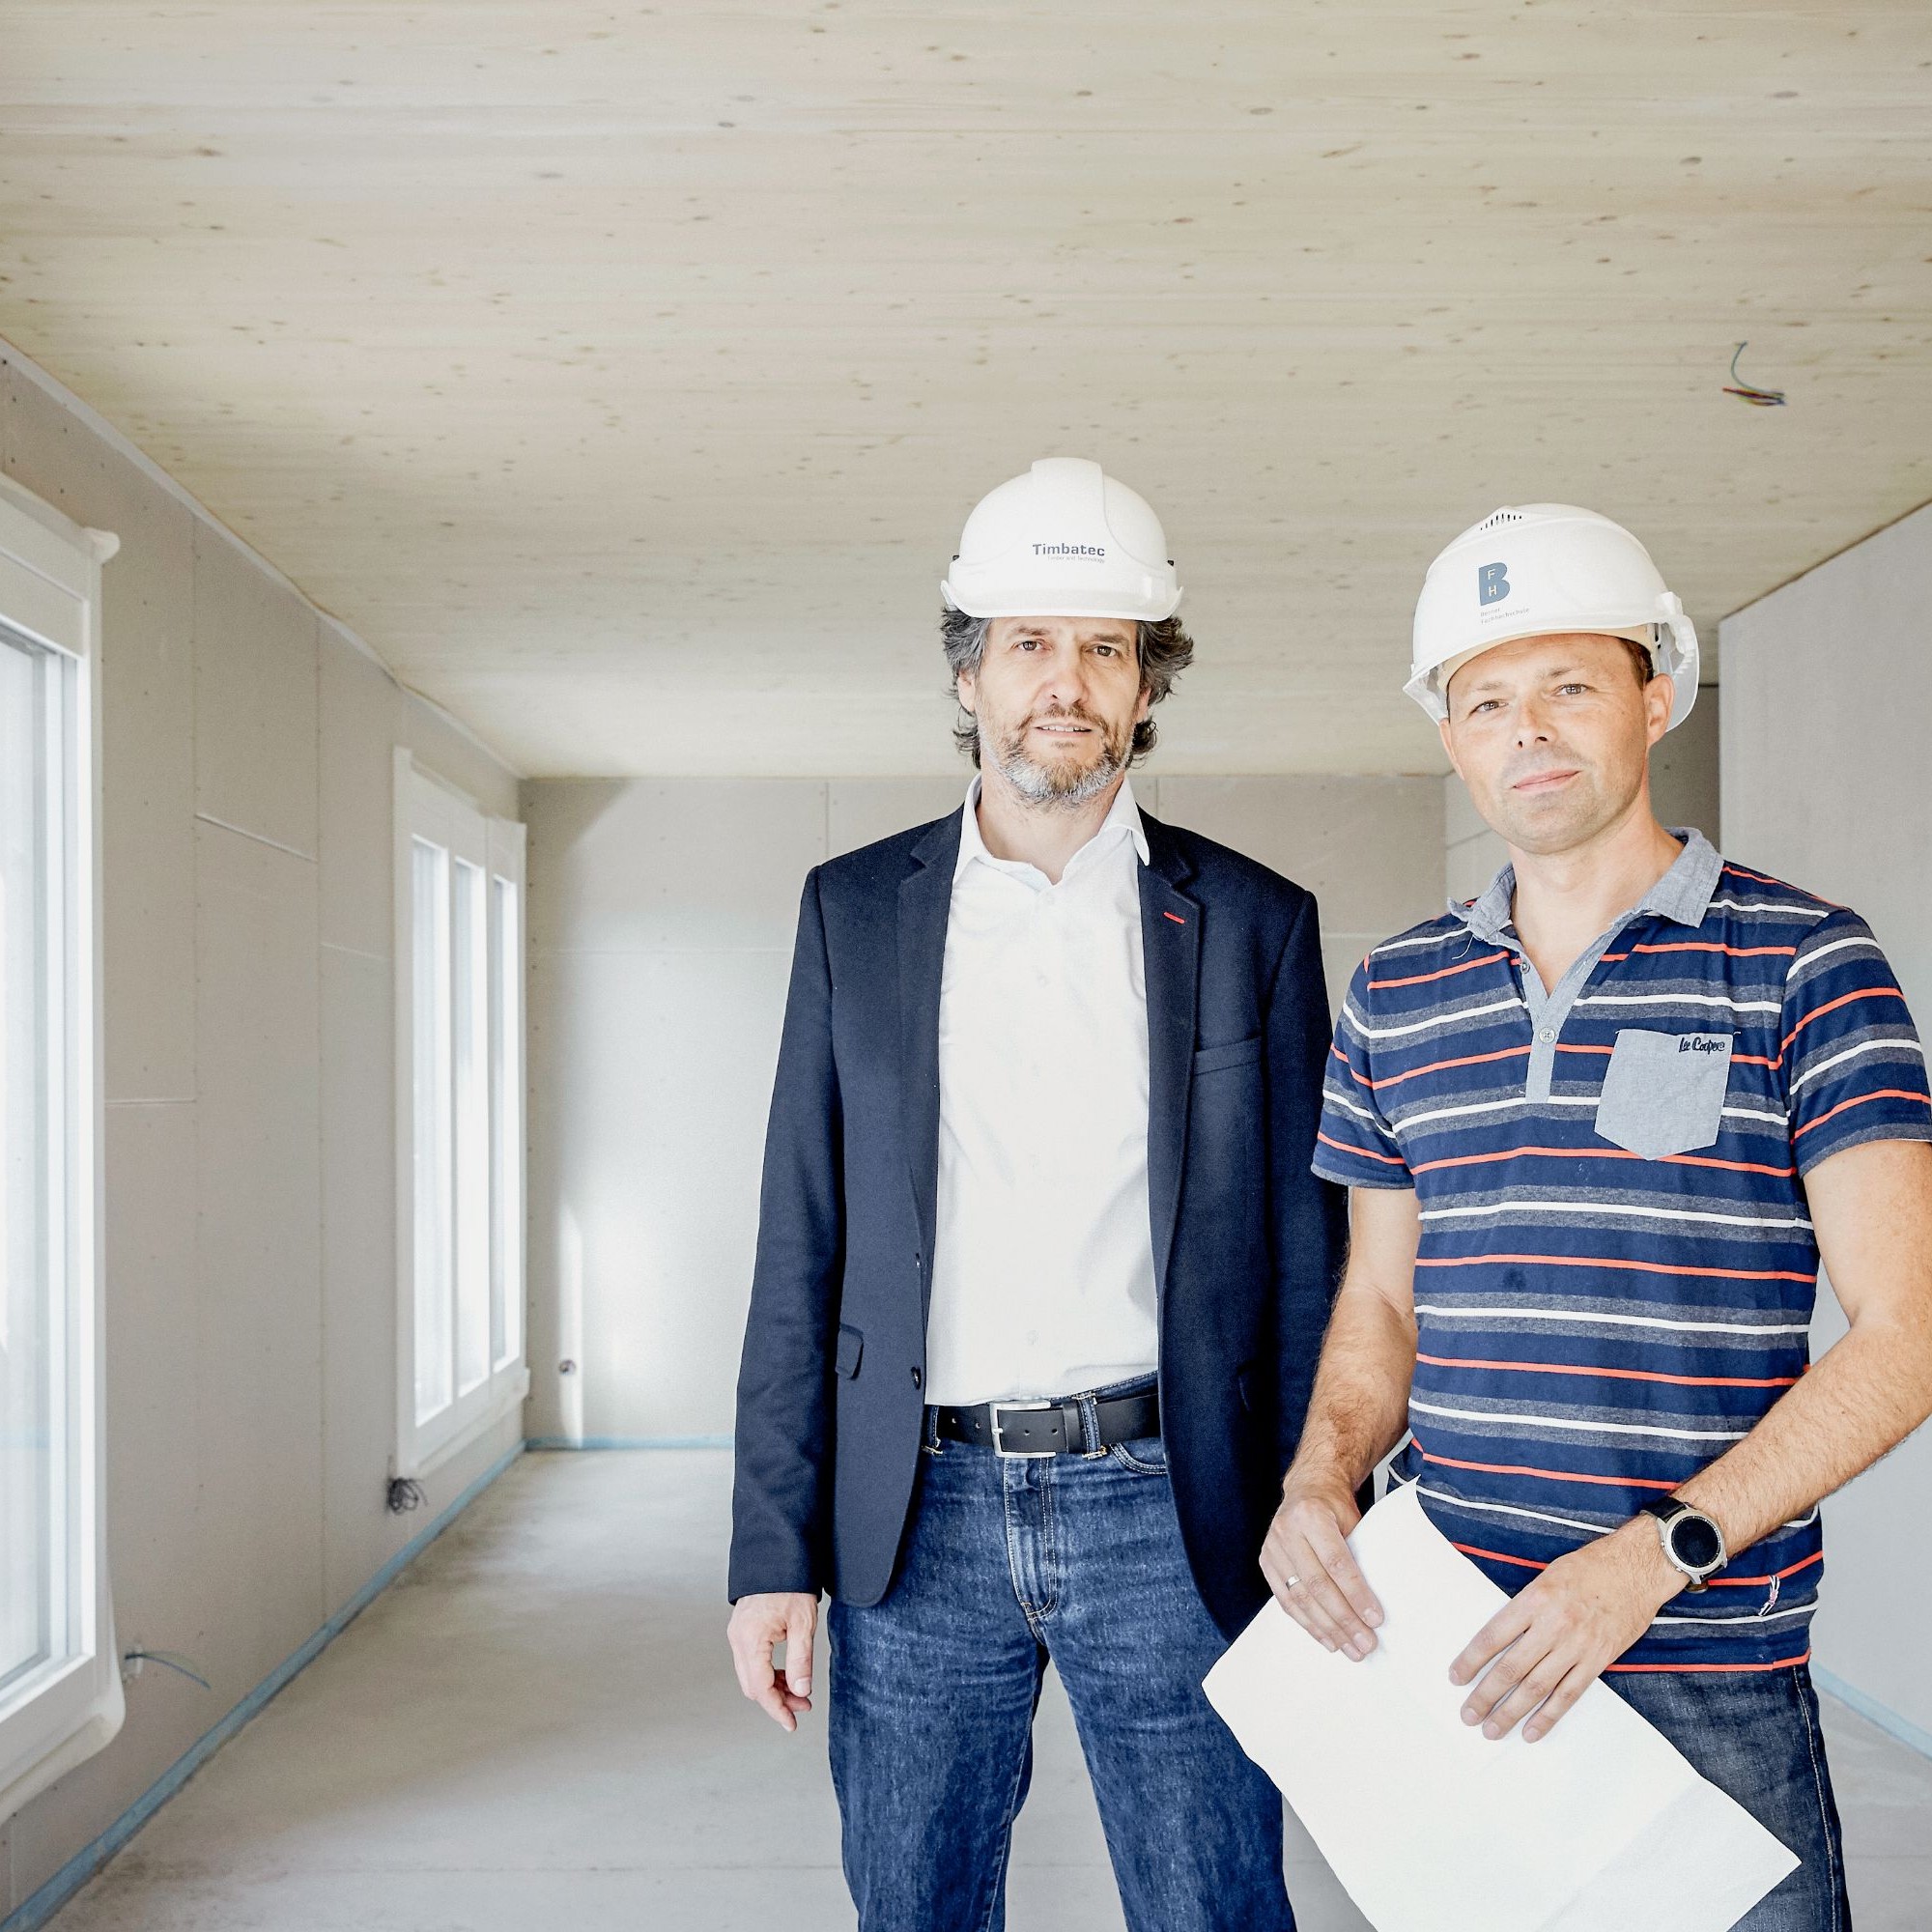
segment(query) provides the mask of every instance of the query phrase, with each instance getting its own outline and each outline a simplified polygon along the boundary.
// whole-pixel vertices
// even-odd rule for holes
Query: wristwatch
[[[1657,1519],[1660,1543],[1666,1560],[1688,1579],[1686,1588],[1693,1593],[1708,1588],[1708,1579],[1730,1560],[1721,1529],[1714,1519],[1673,1495],[1643,1503],[1642,1511]]]

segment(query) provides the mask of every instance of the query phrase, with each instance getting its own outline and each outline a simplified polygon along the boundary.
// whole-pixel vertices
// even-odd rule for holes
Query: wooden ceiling
[[[1412,596],[1435,549],[1499,501],[1579,499],[1633,525],[1703,626],[1932,495],[1932,26],[1921,0],[1844,4],[1056,5],[513,3],[9,0],[0,67],[0,331],[116,424],[388,662],[526,773],[913,773],[952,767],[934,625],[938,580],[970,503],[1039,453],[1094,454],[1156,503],[1182,569],[1200,659],[1165,709],[1159,769],[1189,772],[1437,770],[1434,733],[1400,695]],[[1736,343],[1746,378],[1789,392],[1788,408],[1755,409],[1722,392]]]

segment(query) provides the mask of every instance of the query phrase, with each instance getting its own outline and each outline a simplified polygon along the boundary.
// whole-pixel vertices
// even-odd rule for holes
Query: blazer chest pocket
[[[858,1328],[841,1323],[838,1330],[834,1367],[840,1378],[852,1378],[858,1376],[864,1344],[863,1332]]]
[[[1192,1056],[1193,1074],[1198,1075],[1260,1062],[1263,1050],[1263,1037],[1258,1035],[1247,1038],[1230,1043],[1200,1048]]]
[[[1601,1092],[1595,1122],[1597,1135],[1651,1161],[1711,1146],[1719,1137],[1735,1038],[1729,1034],[1675,1034],[1628,1029],[1619,1031]]]

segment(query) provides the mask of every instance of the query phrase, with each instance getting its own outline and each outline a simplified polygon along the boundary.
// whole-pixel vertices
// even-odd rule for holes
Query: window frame
[[[50,661],[56,696],[48,708],[49,741],[60,759],[49,825],[48,1009],[60,1038],[47,1041],[49,1217],[60,1280],[53,1289],[60,1386],[56,1399],[64,1492],[55,1601],[65,1603],[67,1627],[59,1649],[0,1693],[0,1820],[111,1739],[126,1715],[107,1561],[104,1417],[104,1095],[99,781],[102,732],[98,694],[100,637],[100,569],[119,548],[117,537],[77,526],[9,479],[0,479],[0,616],[13,649],[22,645]]]
[[[394,753],[394,1010],[397,1339],[393,1477],[420,1478],[457,1455],[526,1401],[530,1386],[526,1353],[526,1136],[524,1132],[527,1061],[526,832],[521,823],[489,815],[473,799],[416,760],[407,746]],[[449,1265],[450,1401],[426,1417],[418,1419],[417,1199],[415,853],[420,838],[449,854],[443,882],[453,959],[457,865],[480,868],[484,971],[481,1057],[486,1089],[479,1157],[485,1178],[487,1243],[484,1374],[468,1391],[461,1389],[462,1296],[460,1251]],[[502,958],[497,881],[511,885],[519,921],[515,957]],[[514,1078],[506,1082],[498,1043],[506,993],[514,997]],[[460,1151],[451,1138],[449,1229],[460,1240],[456,1169]],[[497,1353],[496,1336],[508,1330],[510,1294],[515,1293],[517,1348]],[[506,1097],[514,1107],[515,1146],[499,1146]],[[455,1135],[456,1053],[447,1063],[451,1133]],[[505,1203],[503,1182],[514,1179],[514,1200]]]

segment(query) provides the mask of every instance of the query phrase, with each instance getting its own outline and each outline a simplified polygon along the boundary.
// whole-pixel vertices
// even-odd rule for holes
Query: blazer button
[[[917,1365],[911,1369],[911,1378],[915,1388],[923,1388],[923,1372]]]

